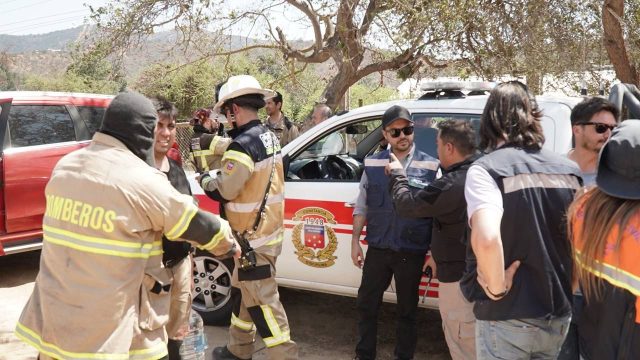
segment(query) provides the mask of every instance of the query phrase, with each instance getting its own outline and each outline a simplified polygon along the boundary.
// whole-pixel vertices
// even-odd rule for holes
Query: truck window
[[[479,133],[480,119],[480,115],[470,114],[443,114],[415,113],[411,115],[414,122],[415,132],[414,141],[418,149],[436,158],[437,158],[437,145],[436,143],[438,123],[445,120],[456,120],[469,121],[478,134]]]
[[[89,106],[77,106],[77,110],[84,121],[89,131],[90,136],[93,136],[94,134],[100,127],[106,108]]]
[[[334,129],[308,145],[298,154],[292,157],[287,176],[288,180],[301,181],[323,181],[358,182],[362,173],[364,156],[379,144],[379,131],[381,120],[377,119],[367,120]]]
[[[20,147],[47,144],[71,141],[75,141],[75,132],[72,119],[65,106],[59,105],[14,105],[11,109],[9,117],[9,131],[11,143],[11,147]]]

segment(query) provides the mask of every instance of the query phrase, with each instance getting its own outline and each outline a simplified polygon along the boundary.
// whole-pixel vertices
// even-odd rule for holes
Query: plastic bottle
[[[206,336],[204,332],[204,326],[202,318],[197,312],[192,309],[190,312],[189,325],[189,331],[187,335],[183,340],[183,342],[179,352],[182,360],[205,360],[205,350],[208,349]]]

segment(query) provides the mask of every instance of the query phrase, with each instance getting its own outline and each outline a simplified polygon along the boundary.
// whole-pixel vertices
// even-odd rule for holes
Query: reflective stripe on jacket
[[[194,205],[192,197],[181,194],[172,187],[163,173],[139,159],[115,138],[97,132],[88,148],[70,153],[59,161],[45,190],[46,206],[43,222],[43,246],[39,273],[32,294],[23,311],[16,328],[16,335],[42,353],[57,359],[159,359],[167,354],[164,325],[168,319],[171,273],[161,266],[162,255],[161,238],[164,232],[169,239],[183,238],[192,241],[204,249],[219,249],[224,254],[232,244],[224,237],[226,222],[215,221],[212,215],[203,213]]]
[[[504,146],[477,160],[474,164],[483,167],[494,180],[501,192],[504,210],[500,227],[500,232],[503,245],[504,263],[508,265],[517,260],[522,262],[513,279],[513,284],[507,295],[497,301],[489,300],[477,282],[476,260],[472,251],[467,261],[467,270],[461,281],[461,290],[468,300],[475,301],[474,312],[478,320],[501,320],[567,316],[571,311],[571,274],[572,264],[566,225],[566,211],[581,185],[578,166],[567,158],[544,149],[537,151],[508,146]]]
[[[205,133],[192,137],[190,146],[191,154],[191,160],[194,164],[197,171],[200,172],[204,172],[221,168],[221,158],[232,140],[218,135]]]
[[[622,235],[619,246],[616,245],[620,230],[617,225],[608,235],[603,256],[596,260],[596,267],[587,267],[583,258],[584,242],[583,234],[584,218],[583,207],[589,196],[588,192],[580,200],[578,211],[572,221],[574,253],[576,265],[582,267],[602,280],[599,299],[586,299],[585,306],[578,321],[578,330],[581,338],[580,347],[586,359],[640,359],[640,260],[640,213],[634,214],[630,219]]]
[[[258,229],[248,239],[255,250],[267,255],[276,256],[280,254],[284,225],[284,177],[282,156],[280,152],[280,146],[274,134],[258,121],[254,120],[230,132],[234,136],[233,141],[229,146],[223,156],[221,170],[217,177],[207,179],[202,183],[204,190],[217,193],[207,195],[214,196],[218,194],[224,201],[224,214],[232,229],[240,234],[252,229],[264,197],[268,181],[275,166],[273,177],[269,189],[269,195],[267,199],[264,218],[260,222]]]

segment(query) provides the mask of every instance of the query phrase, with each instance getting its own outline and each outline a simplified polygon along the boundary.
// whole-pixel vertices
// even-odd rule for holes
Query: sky
[[[39,34],[76,27],[82,25],[90,13],[88,6],[98,7],[107,4],[109,0],[0,0],[0,34],[16,35]],[[274,17],[279,20],[273,25],[282,27],[287,35],[297,39],[313,39],[313,31],[306,26],[297,26],[295,20],[300,18],[301,13],[288,7],[284,7],[272,10],[281,16]],[[235,30],[236,35],[259,37],[255,28],[247,34],[247,28]],[[250,8],[253,1],[259,2],[261,0],[251,0],[242,4]]]
[[[107,0],[0,0],[0,34],[16,35],[37,34],[46,33],[58,30],[62,30],[82,25],[90,12],[86,4],[96,7],[106,4]]]

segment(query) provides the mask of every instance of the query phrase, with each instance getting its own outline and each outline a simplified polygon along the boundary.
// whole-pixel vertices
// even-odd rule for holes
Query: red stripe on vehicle
[[[429,290],[428,292],[427,290],[427,297],[436,298],[438,298],[438,293],[437,291],[433,291]],[[425,292],[425,290],[421,290],[423,289],[419,290],[419,296],[423,296]]]
[[[199,208],[203,209],[204,210],[215,214],[219,214],[219,202],[216,201],[208,197],[207,195],[203,194],[198,194],[193,196],[197,199]]]

